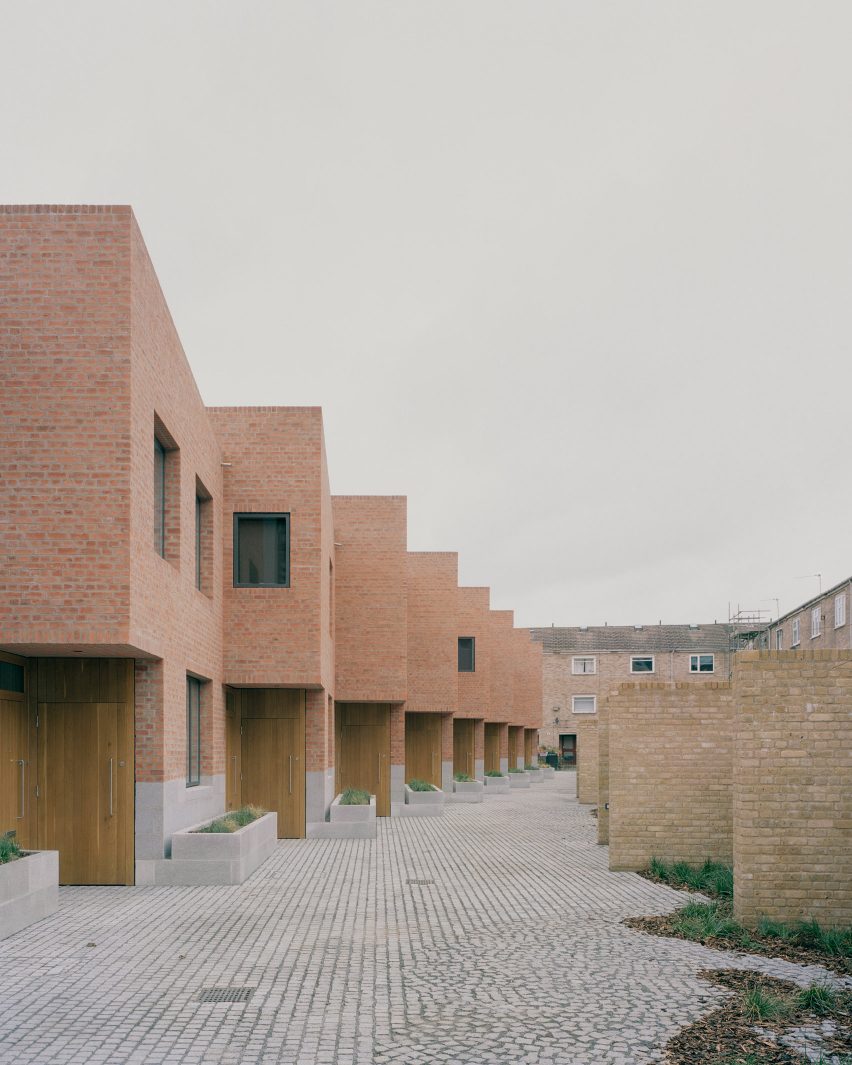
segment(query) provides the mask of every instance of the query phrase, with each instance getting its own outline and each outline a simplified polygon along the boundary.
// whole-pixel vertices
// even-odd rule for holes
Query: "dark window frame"
[[[196,489],[195,504],[195,586],[197,590],[202,591],[202,509],[205,501],[201,498]]]
[[[233,587],[238,588],[289,588],[291,584],[290,553],[291,543],[291,527],[290,512],[233,512],[233,541],[232,545],[233,565]],[[242,582],[239,578],[239,524],[241,519],[255,520],[268,519],[284,520],[286,525],[284,566],[285,572],[285,578],[283,582]]]
[[[201,782],[201,693],[202,681],[198,678],[187,675],[187,709],[186,728],[187,750],[186,783],[187,787],[199,786]]]
[[[460,636],[458,639],[458,672],[463,673],[473,673],[476,671],[475,666],[475,637],[471,636]],[[470,668],[462,668],[461,659],[461,650],[463,641],[470,641]]]

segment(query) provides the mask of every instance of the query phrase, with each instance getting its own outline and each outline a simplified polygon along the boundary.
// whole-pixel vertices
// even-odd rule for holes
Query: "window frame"
[[[203,682],[198,678],[187,674],[186,701],[186,788],[201,786],[201,704],[202,700],[201,691]],[[196,775],[193,777],[193,753],[195,757],[195,765]]]
[[[652,654],[638,654],[630,656],[630,671],[631,675],[651,675],[655,673],[655,656]],[[651,664],[650,670],[636,670],[634,667],[635,662],[639,660],[649,660]]]
[[[775,650],[779,651],[783,650],[783,629],[778,627],[775,631]]]
[[[801,645],[801,633],[800,618],[798,617],[791,620],[792,632],[791,647],[795,647]]]
[[[713,674],[715,671],[715,654],[706,652],[704,653],[699,652],[690,654],[690,661],[689,670],[690,674],[694,674],[698,675],[705,674]],[[701,658],[710,658],[710,669],[701,669]]]
[[[822,635],[821,622],[821,606],[816,606],[811,609],[811,629],[810,638],[813,639]]]
[[[475,637],[471,636],[459,636],[457,639],[457,648],[458,652],[457,663],[459,673],[476,673]],[[471,664],[469,669],[462,669],[460,659],[462,641],[470,641],[470,660]]]
[[[846,593],[839,593],[834,600],[834,629],[845,627],[846,621]],[[840,615],[840,619],[838,622],[838,615]],[[837,610],[840,606],[840,611]]]
[[[572,675],[597,675],[597,663],[596,656],[572,656]],[[580,670],[576,668],[578,662],[591,662],[592,666],[591,670]]]
[[[154,439],[154,547],[159,557],[166,558],[166,461],[167,449],[155,433]]]
[[[590,694],[578,694],[572,695],[572,714],[585,714],[596,713],[596,702],[597,696],[594,694],[588,693]],[[583,710],[577,709],[577,699],[592,699],[592,710]]]
[[[249,512],[242,511],[233,513],[232,559],[233,567],[233,587],[246,589],[267,588],[289,588],[291,584],[291,570],[290,563],[292,526],[290,512]],[[285,551],[285,580],[281,582],[261,582],[251,583],[239,581],[239,523],[241,519],[256,520],[271,519],[284,520],[286,524]]]

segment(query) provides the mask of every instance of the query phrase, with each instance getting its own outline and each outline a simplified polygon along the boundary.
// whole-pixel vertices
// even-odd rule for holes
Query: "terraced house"
[[[513,624],[512,612],[491,610],[488,588],[459,588],[455,553],[408,552],[405,497],[331,496],[320,408],[205,408],[130,207],[0,207],[0,281],[8,310],[2,325],[2,431],[4,462],[0,612],[0,832],[12,830],[26,847],[58,849],[63,884],[148,884],[175,831],[249,801],[276,811],[282,837],[323,836],[334,793],[354,785],[376,794],[378,815],[393,815],[412,775],[446,786],[455,770],[475,775],[533,759],[541,713],[541,646]]]

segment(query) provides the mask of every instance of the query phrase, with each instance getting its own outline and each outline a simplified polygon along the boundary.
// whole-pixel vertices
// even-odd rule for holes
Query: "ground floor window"
[[[200,727],[201,711],[201,681],[196,678],[187,676],[187,787],[200,785],[201,747]]]

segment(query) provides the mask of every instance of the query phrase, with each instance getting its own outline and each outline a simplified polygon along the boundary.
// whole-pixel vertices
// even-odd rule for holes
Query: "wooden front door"
[[[519,751],[518,735],[519,729],[514,726],[510,726],[508,732],[508,765],[510,769],[517,768]]]
[[[24,694],[0,693],[0,835],[14,831],[16,842],[24,848],[35,848],[33,809],[34,803],[34,760],[31,756],[29,718]]]
[[[405,718],[405,782],[415,779],[426,781],[440,788],[442,784],[442,767],[441,716],[437,714],[423,713],[406,713]]]
[[[474,719],[454,719],[453,724],[453,767],[454,773],[461,772],[465,773],[471,777],[475,777],[474,752]]]
[[[133,831],[132,807],[134,774],[131,718],[124,703],[63,702],[38,704],[40,803],[39,847],[59,851],[59,879],[61,884],[123,884],[134,880],[127,870],[128,833]]]
[[[278,814],[278,838],[305,838],[305,693],[301,690],[279,689],[240,689],[232,692],[235,716],[239,706],[239,752],[237,764],[240,777],[238,798],[232,788],[231,798],[235,806],[252,804]],[[232,775],[234,771],[234,751],[230,751]]]
[[[240,761],[241,752],[240,731],[241,724],[240,717],[240,704],[239,693],[231,689],[226,689],[226,700],[225,742],[226,750],[226,810],[234,810],[239,808],[241,792],[240,783],[240,774],[241,770]]]
[[[527,729],[524,732],[524,755],[525,765],[537,765],[537,759],[535,749],[535,731]]]
[[[500,724],[490,724],[486,722],[484,727],[485,761],[485,772],[500,772]]]
[[[376,796],[376,811],[378,816],[390,816],[390,708],[388,704],[367,704],[337,703],[335,713],[336,759],[336,792],[340,793],[348,788],[363,789]]]

